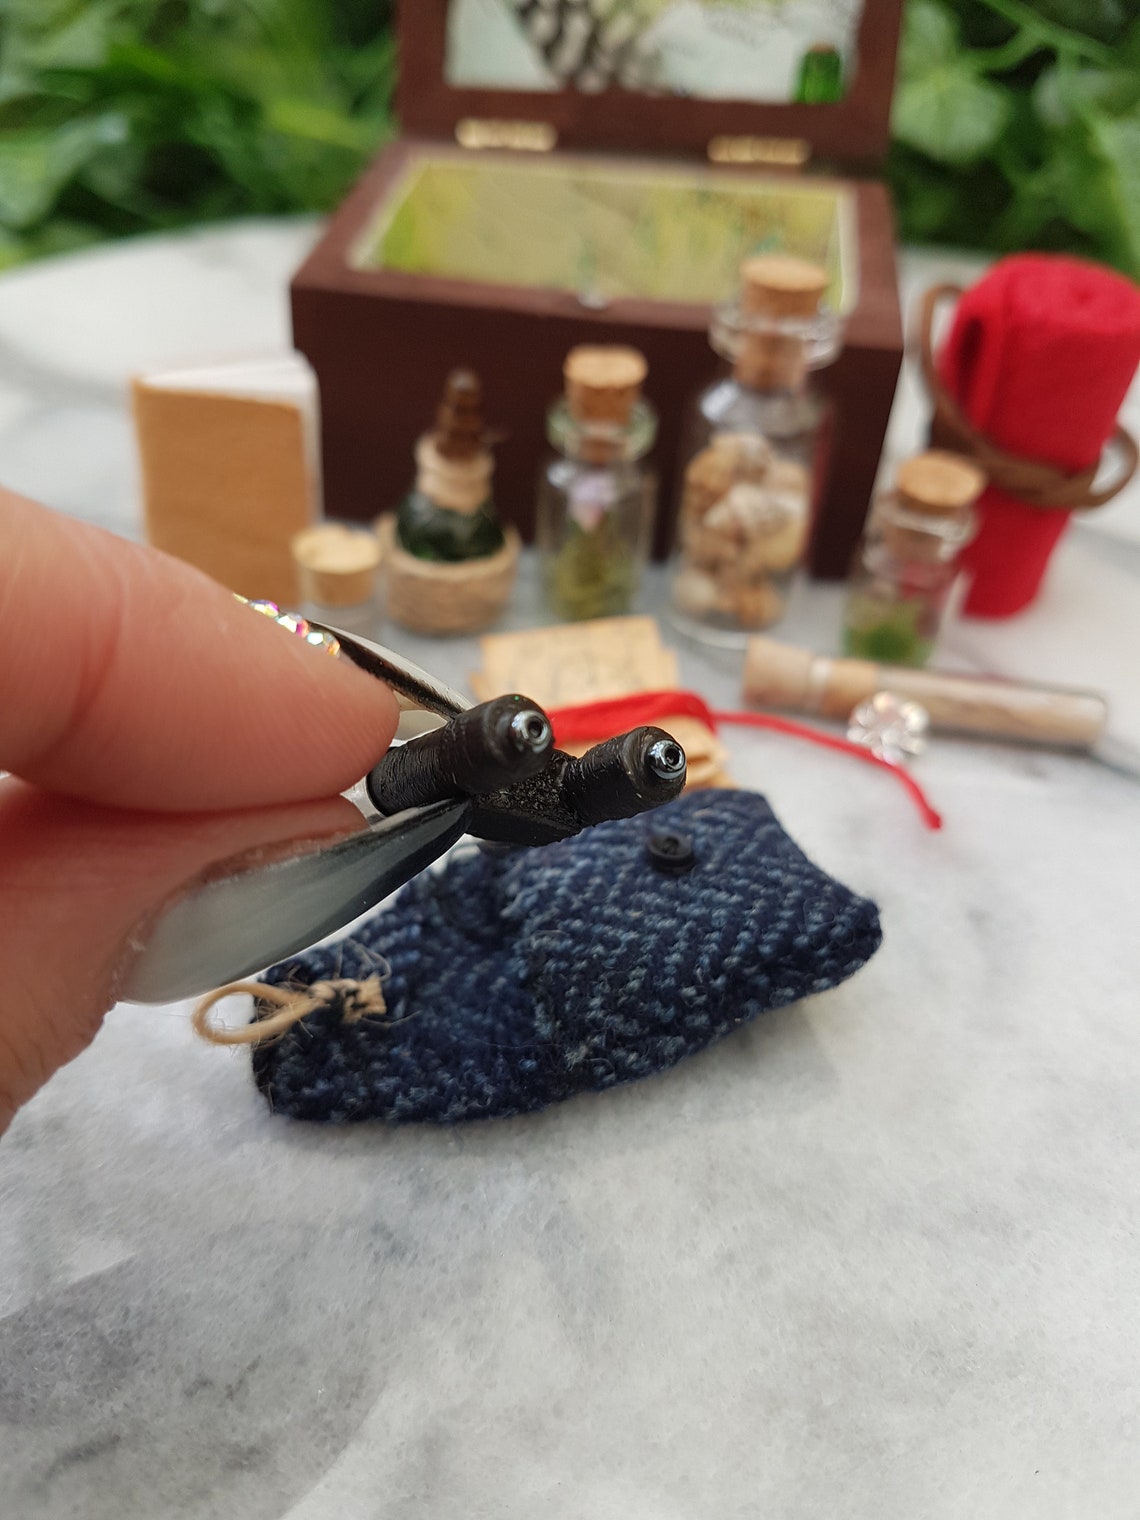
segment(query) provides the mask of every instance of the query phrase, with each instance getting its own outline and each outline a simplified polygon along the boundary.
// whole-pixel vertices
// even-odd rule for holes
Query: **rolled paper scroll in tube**
[[[1050,557],[1076,507],[1100,505],[1121,487],[1135,465],[1135,449],[1127,435],[1117,433],[1126,457],[1126,473],[1107,490],[1096,492],[1091,484],[1103,451],[1115,432],[1117,415],[1140,359],[1140,290],[1128,279],[1093,264],[1062,256],[1023,254],[1001,260],[960,299],[950,332],[934,364],[929,359],[929,326],[935,299],[956,292],[948,286],[929,293],[924,314],[927,378],[935,397],[934,443],[973,454],[992,482],[978,502],[979,532],[962,556],[969,585],[963,610],[974,617],[1004,618],[1023,610],[1036,598]],[[963,419],[980,436],[973,450],[959,429]]]
[[[1105,735],[1108,718],[1107,703],[1098,693],[1003,681],[924,669],[881,665],[863,659],[830,658],[767,638],[755,637],[748,642],[744,670],[744,697],[751,704],[817,714],[846,721],[853,708],[878,692],[887,691],[925,706],[934,729],[1043,745],[1087,749],[1095,747]]]

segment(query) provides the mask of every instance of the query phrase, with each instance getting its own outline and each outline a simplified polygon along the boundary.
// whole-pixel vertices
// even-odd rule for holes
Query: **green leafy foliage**
[[[1140,278],[1140,0],[908,0],[892,120],[893,143],[889,167],[903,238],[1008,251],[1036,248],[1082,252]]]
[[[981,76],[961,50],[953,17],[930,0],[920,0],[910,11],[900,53],[900,76],[893,107],[892,127],[895,138],[944,163],[958,165],[973,163],[993,147],[1008,124],[1012,106],[1007,93]]]
[[[0,264],[105,237],[236,215],[332,209],[391,128],[389,109],[395,57],[387,6],[372,0],[0,0]]]
[[[110,236],[238,215],[331,209],[391,130],[390,99],[396,63],[389,4],[382,0],[0,0],[0,265]],[[1140,277],[1140,0],[907,0],[889,169],[904,239],[1005,250],[1028,247],[1082,251]],[[652,11],[659,0],[619,0]]]

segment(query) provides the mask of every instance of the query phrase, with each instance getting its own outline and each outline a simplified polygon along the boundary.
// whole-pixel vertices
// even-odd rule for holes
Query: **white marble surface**
[[[928,835],[898,787],[871,769],[771,736],[731,737],[734,773],[766,791],[789,830],[823,866],[880,901],[886,940],[874,963],[844,988],[772,1016],[665,1077],[526,1119],[451,1131],[323,1131],[273,1120],[253,1090],[245,1057],[195,1044],[183,1008],[117,1007],[96,1043],[21,1114],[0,1148],[0,1513],[15,1520],[423,1520],[436,1516],[784,1520],[1133,1519],[1140,1506],[1140,947],[1136,938],[1140,786],[1089,760],[942,740],[920,772],[948,826]],[[284,284],[312,229],[257,225],[100,251],[0,279],[0,478],[51,503],[131,534],[138,514],[123,381],[140,364],[270,347],[286,339]],[[1065,542],[1041,606],[1012,625],[955,628],[945,650],[955,662],[1082,681],[1111,691],[1118,732],[1140,739],[1140,697],[1132,653],[1140,644],[1140,498],[1136,492]],[[826,646],[836,633],[837,592],[804,587],[787,633]],[[685,650],[685,677],[720,701],[734,700],[736,671]],[[891,431],[894,452],[913,446],[921,419],[907,384]],[[470,646],[434,645],[430,663],[453,680],[472,665]],[[909,287],[953,271],[952,261],[907,259]]]

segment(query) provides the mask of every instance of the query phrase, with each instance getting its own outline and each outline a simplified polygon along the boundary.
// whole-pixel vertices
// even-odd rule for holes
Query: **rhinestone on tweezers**
[[[303,639],[310,646],[322,649],[334,657],[340,654],[341,644],[334,634],[315,628],[305,619],[296,613],[280,609],[277,604],[267,599],[248,599],[234,592],[235,599],[261,614],[271,618],[281,627]]]

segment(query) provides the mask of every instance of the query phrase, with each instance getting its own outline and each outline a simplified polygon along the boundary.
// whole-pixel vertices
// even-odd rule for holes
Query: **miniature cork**
[[[420,439],[416,447],[417,488],[440,507],[467,514],[476,512],[490,496],[493,459],[486,445],[481,388],[479,377],[470,370],[456,369],[449,374],[436,416],[434,430]]]
[[[619,345],[582,345],[571,350],[564,363],[563,370],[567,407],[574,419],[585,426],[580,450],[582,458],[594,463],[606,463],[620,451],[616,434],[628,425],[648,370],[647,362],[639,350]]]
[[[792,256],[757,256],[745,260],[741,267],[741,309],[746,318],[771,319],[772,323],[809,319],[817,314],[829,280],[824,268]],[[794,388],[801,382],[807,369],[803,337],[789,333],[745,330],[735,365],[737,380],[754,389]]]
[[[582,345],[571,350],[564,363],[563,370],[567,402],[572,415],[579,421],[603,421],[624,425],[628,422],[647,374],[647,361],[637,349],[618,345]]]
[[[966,520],[970,508],[986,484],[985,474],[964,457],[946,451],[930,450],[905,461],[897,468],[895,479],[895,496],[898,505],[906,511],[929,521],[928,529],[885,513],[882,520],[883,539],[900,559],[922,563],[935,562],[943,555],[942,533],[937,526],[953,519]]]
[[[381,546],[375,534],[367,529],[352,528],[327,521],[295,535],[291,542],[293,558],[298,570],[302,599],[322,607],[341,608],[356,606],[370,599],[374,592],[377,571],[381,558]]]
[[[912,511],[941,516],[956,515],[967,511],[987,484],[984,473],[963,456],[941,450],[929,450],[903,462],[898,468],[895,478],[896,493],[901,505]]]
[[[815,315],[829,283],[827,273],[819,266],[795,257],[763,255],[746,259],[741,266],[742,290],[741,303],[745,312],[776,317],[809,317]]]

